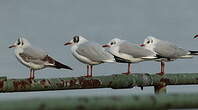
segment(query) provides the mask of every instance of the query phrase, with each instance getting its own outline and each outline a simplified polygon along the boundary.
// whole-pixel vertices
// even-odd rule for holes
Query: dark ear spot
[[[151,40],[151,43],[153,43],[153,40]]]
[[[78,43],[79,41],[79,36],[74,36],[73,41],[75,42],[73,43]]]
[[[17,46],[18,45],[20,45],[20,39],[18,38]]]

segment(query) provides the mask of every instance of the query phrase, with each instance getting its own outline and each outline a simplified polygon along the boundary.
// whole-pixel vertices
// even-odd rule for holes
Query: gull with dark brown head
[[[88,41],[88,40],[81,36],[74,36],[72,40],[70,41],[65,43],[64,45],[71,45],[71,48],[72,54],[76,59],[85,64],[87,64],[87,72],[86,77],[92,77],[92,71],[93,65],[95,65],[108,62],[114,62],[114,59],[112,55],[106,51],[105,50],[102,46],[97,43]]]
[[[128,63],[128,71],[125,73],[122,74],[127,74],[127,76],[130,72],[131,74],[131,71],[130,66],[131,68],[131,63],[136,63],[144,61],[156,59],[157,57],[157,55],[153,52],[147,49],[143,48],[136,44],[133,44],[125,40],[117,39],[119,38],[115,38],[113,39],[107,44],[103,45],[103,47],[109,47],[109,51],[114,57],[116,61],[116,62],[121,63]]]
[[[145,39],[143,44],[141,44],[141,46],[152,51],[157,53],[157,54],[163,58],[159,59],[156,60],[161,62],[161,72],[158,74],[163,75],[164,73],[165,62],[177,60],[175,59],[181,59],[192,58],[194,54],[195,55],[198,55],[198,51],[190,51],[179,47],[174,44],[167,41],[161,40],[151,36],[150,36]]]
[[[44,51],[40,49],[36,48],[35,48],[30,44],[28,40],[22,37],[21,37],[17,39],[17,41],[12,45],[8,47],[11,48],[15,48],[15,53],[16,57],[20,63],[21,63],[27,67],[30,68],[30,79],[34,79],[34,74],[35,70],[39,70],[48,67],[50,67],[58,69],[65,68],[63,69],[68,69],[72,70],[72,68],[61,63],[55,60],[51,57]]]

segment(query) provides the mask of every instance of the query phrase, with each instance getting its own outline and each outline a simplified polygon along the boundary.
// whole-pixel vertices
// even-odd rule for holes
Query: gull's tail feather
[[[198,51],[189,51],[190,53],[190,55],[198,55]]]
[[[59,62],[55,60],[51,57],[47,55],[43,60],[44,61],[48,62],[48,66],[53,67],[57,69],[61,69],[61,68],[73,70],[72,68]]]
[[[57,61],[55,61],[55,65],[54,63],[55,68],[60,69],[62,68],[67,69],[74,70],[72,68]]]

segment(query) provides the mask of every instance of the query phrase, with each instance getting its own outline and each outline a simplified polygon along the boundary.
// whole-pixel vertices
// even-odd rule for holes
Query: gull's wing
[[[20,57],[25,61],[27,62],[31,62],[35,64],[40,64],[42,65],[46,62],[42,59],[45,59],[46,55],[47,56],[49,55],[45,52],[43,50],[31,47],[28,47],[24,48],[22,53],[19,53]]]
[[[23,53],[27,55],[28,56],[32,57],[34,59],[42,59],[46,56],[48,55],[47,52],[44,51],[44,50],[37,48],[31,47],[27,47],[26,49],[25,47]]]
[[[41,65],[43,65],[53,67],[58,69],[63,68],[72,70],[72,68],[57,61],[52,58],[53,57],[48,56],[48,54],[44,51],[40,49],[37,49],[32,47],[28,47],[23,49],[25,50],[21,53],[19,53],[20,56],[25,62],[30,63],[30,62],[34,64]]]
[[[173,44],[167,41],[163,41],[161,40],[157,42],[154,47],[154,51],[160,55],[161,56],[169,58],[176,58],[187,55],[189,52],[184,49],[180,48]]]
[[[96,43],[92,42],[85,42],[85,43],[78,45],[78,47],[76,51],[79,55],[83,56],[93,61],[102,62],[107,62],[112,60],[113,62],[113,58],[114,59],[112,55],[106,51],[104,50],[106,49],[102,48],[102,46]]]
[[[131,42],[124,41],[120,43],[119,48],[119,52],[122,53],[130,55],[134,57],[135,58],[152,58],[150,59],[155,58],[157,58],[155,56],[157,55],[153,52],[147,49],[141,47],[135,44],[129,43]]]

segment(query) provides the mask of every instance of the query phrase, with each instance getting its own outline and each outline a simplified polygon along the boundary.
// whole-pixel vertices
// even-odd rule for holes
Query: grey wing
[[[99,45],[99,44],[91,42],[85,42],[87,43],[80,44],[76,51],[77,51],[77,53],[83,56],[88,58],[89,59],[93,61],[101,62],[107,60],[113,59],[113,56],[107,52],[106,52],[104,48],[101,48],[103,47]]]
[[[138,45],[130,43],[126,41],[122,42],[119,46],[120,47],[119,50],[120,53],[124,53],[132,56],[135,58],[140,58],[152,56],[154,57],[155,55],[155,53],[149,50],[138,46]]]
[[[40,49],[32,48],[33,47],[28,47],[23,49],[25,50],[23,52],[19,54],[23,59],[24,60],[27,62],[31,62],[37,64],[43,64],[44,62],[44,60],[47,55],[47,53]]]
[[[156,52],[160,55],[164,57],[173,58],[177,58],[181,56],[184,56],[188,54],[188,53],[189,52],[184,49],[180,48],[173,44],[169,42],[165,41],[158,41],[160,42],[156,43],[154,50]]]

